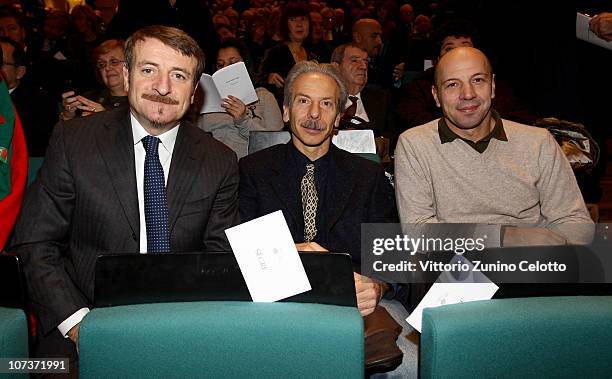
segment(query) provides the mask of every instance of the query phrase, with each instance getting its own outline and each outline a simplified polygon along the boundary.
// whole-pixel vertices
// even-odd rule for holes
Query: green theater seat
[[[93,309],[83,320],[80,330],[80,376],[86,378],[131,377],[184,378],[189,377],[216,378],[273,377],[296,378],[362,378],[364,353],[362,318],[356,308],[329,305],[294,303],[203,302],[134,305]]]
[[[28,336],[26,315],[22,309],[0,307],[0,358],[28,358]],[[0,378],[27,378],[28,374],[14,374],[0,373]]]
[[[423,325],[420,343],[420,372],[422,378],[540,378],[544,377],[565,378],[589,378],[610,377],[612,373],[612,297],[551,297],[508,299],[472,302],[425,309],[423,313]]]

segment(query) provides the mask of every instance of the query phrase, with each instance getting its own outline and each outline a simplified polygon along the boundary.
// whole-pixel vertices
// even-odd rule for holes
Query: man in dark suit
[[[57,102],[43,89],[28,80],[29,75],[27,58],[23,49],[17,42],[6,37],[0,37],[0,44],[4,57],[1,68],[2,73],[9,90],[10,96],[21,119],[26,139],[28,156],[44,156],[54,125],[58,119]]]
[[[339,149],[331,143],[332,134],[339,123],[347,96],[346,88],[341,77],[332,65],[304,61],[295,65],[286,79],[283,112],[284,121],[289,122],[292,138],[288,144],[274,146],[243,158],[240,162],[240,211],[243,222],[282,209],[299,251],[334,251],[350,253],[357,268],[361,260],[360,236],[362,223],[375,223],[396,222],[397,218],[393,191],[380,165]],[[362,314],[366,315],[372,312],[388,288],[387,284],[355,274],[358,307]]]
[[[387,137],[393,147],[398,135],[390,108],[391,104],[389,91],[377,85],[368,85],[368,52],[353,43],[346,43],[339,46],[334,50],[331,60],[332,64],[338,68],[347,85],[348,97],[345,115],[341,120],[341,129],[357,128],[361,129],[365,128],[373,130],[376,136]]]
[[[223,230],[238,222],[238,176],[235,153],[186,121],[181,121],[193,99],[194,92],[204,66],[204,55],[194,40],[178,29],[161,26],[150,26],[137,31],[126,42],[126,66],[122,71],[131,109],[96,113],[88,117],[59,123],[55,128],[43,167],[28,194],[16,230],[15,250],[23,259],[30,297],[39,320],[43,336],[37,352],[38,357],[70,356],[75,360],[79,326],[93,300],[94,265],[97,255],[106,252],[134,253],[182,251],[230,250]]]

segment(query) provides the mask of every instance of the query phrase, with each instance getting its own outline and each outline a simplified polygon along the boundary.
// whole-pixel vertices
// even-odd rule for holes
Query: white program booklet
[[[413,328],[420,332],[422,331],[422,313],[425,308],[436,307],[444,305],[461,303],[480,300],[490,300],[497,291],[499,287],[480,272],[472,273],[466,278],[461,281],[452,282],[452,277],[449,273],[443,272],[437,282],[433,284],[429,290],[418,305],[406,320]],[[461,259],[456,255],[451,262]],[[471,262],[464,260],[467,263],[472,266]],[[439,280],[444,276],[446,280]]]
[[[589,28],[589,24],[592,17],[578,12],[576,18],[576,37],[587,42],[603,47],[609,50],[612,50],[612,41],[606,41],[602,39],[592,32]]]
[[[251,296],[254,302],[273,302],[311,290],[311,287],[282,211],[277,211],[225,230],[227,236],[246,283]]]
[[[227,98],[230,94],[242,100],[244,104],[249,104],[258,100],[256,92],[244,62],[238,62],[225,67],[215,72],[212,76],[207,74],[202,74],[199,83],[204,92],[204,99],[203,104],[200,110],[200,114],[216,112],[225,112],[225,109],[220,106],[223,98]]]

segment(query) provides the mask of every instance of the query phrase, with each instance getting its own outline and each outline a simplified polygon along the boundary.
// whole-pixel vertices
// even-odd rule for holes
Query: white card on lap
[[[281,211],[277,211],[225,230],[227,236],[252,298],[254,302],[273,302],[311,290],[310,284],[286,222]]]

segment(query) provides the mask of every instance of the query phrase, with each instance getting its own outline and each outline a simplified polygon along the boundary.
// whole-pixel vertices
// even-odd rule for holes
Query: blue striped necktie
[[[157,137],[147,136],[141,139],[146,151],[144,169],[144,205],[147,240],[147,250],[152,253],[163,252],[170,252],[169,228],[167,198],[166,194],[165,181],[163,169],[159,159],[158,148],[160,141]]]

